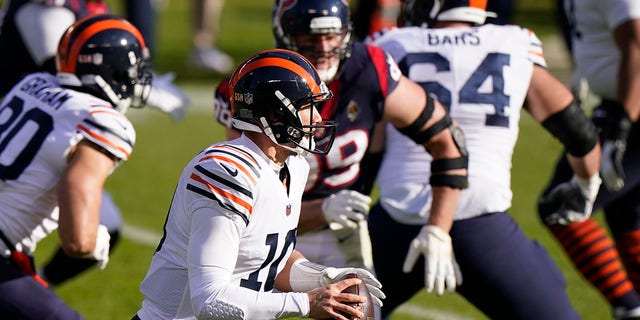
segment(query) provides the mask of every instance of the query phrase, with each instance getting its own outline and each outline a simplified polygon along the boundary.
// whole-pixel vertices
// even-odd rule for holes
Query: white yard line
[[[122,236],[134,242],[154,247],[157,246],[162,236],[162,235],[153,231],[143,228],[135,226],[125,223],[123,223],[122,230]]]

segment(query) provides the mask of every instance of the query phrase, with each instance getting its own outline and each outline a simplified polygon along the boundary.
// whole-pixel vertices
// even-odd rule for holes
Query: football
[[[341,292],[355,294],[366,297],[367,301],[364,303],[357,303],[353,305],[364,313],[364,317],[360,318],[351,317],[350,315],[344,314],[344,316],[353,320],[370,320],[374,319],[375,312],[374,307],[373,300],[367,287],[365,283],[361,282],[359,285],[355,285],[347,288]],[[357,273],[349,273],[340,280],[351,278],[357,278],[359,277]]]

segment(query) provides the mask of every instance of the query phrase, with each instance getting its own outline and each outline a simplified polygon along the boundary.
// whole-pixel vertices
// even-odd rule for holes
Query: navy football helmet
[[[314,62],[321,57],[334,56],[338,58],[328,70],[317,70],[324,82],[329,82],[334,78],[338,70],[339,62],[350,55],[352,32],[349,4],[346,0],[307,0],[303,1],[293,0],[276,0],[272,10],[272,27],[277,47],[298,52]],[[338,35],[340,39],[339,45],[326,51],[317,48],[317,46],[301,47],[297,45],[294,39],[296,35]]]
[[[152,75],[148,67],[149,53],[141,34],[134,26],[123,18],[112,14],[100,14],[86,17],[77,21],[69,27],[60,40],[56,57],[57,77],[62,85],[86,92],[111,102],[115,108],[124,113],[130,107],[139,108],[144,106],[150,91]]]
[[[456,21],[469,22],[478,25],[484,24],[487,17],[496,17],[495,13],[486,12],[487,0],[403,0],[399,24],[405,26],[430,26],[436,21]]]
[[[336,124],[332,121],[324,121],[318,124],[308,123],[302,123],[298,111],[303,107],[310,105],[315,108],[317,104],[332,98],[332,93],[320,78],[312,64],[304,57],[293,51],[278,49],[273,49],[260,52],[254,55],[241,64],[231,76],[229,88],[232,112],[232,124],[236,129],[264,133],[275,143],[286,149],[302,154],[306,152],[325,154],[329,151],[335,137]]]

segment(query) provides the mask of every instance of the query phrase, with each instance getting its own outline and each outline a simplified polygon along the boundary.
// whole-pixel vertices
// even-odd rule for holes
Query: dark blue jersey
[[[352,189],[361,172],[361,161],[366,152],[375,123],[382,119],[385,98],[396,88],[398,81],[392,78],[390,70],[395,63],[381,48],[355,43],[352,49],[351,56],[342,62],[337,79],[327,84],[334,95],[333,99],[324,103],[319,109],[323,119],[335,120],[338,124],[335,141],[330,152],[325,156],[311,154],[307,158],[311,168],[306,190],[303,199],[308,200],[326,197],[343,189]]]

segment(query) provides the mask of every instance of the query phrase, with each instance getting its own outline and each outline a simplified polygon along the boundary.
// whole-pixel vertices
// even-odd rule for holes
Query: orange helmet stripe
[[[487,4],[487,0],[469,0],[469,6],[474,8],[478,8],[484,10],[486,10]]]
[[[248,73],[258,68],[263,67],[279,67],[290,70],[298,75],[304,79],[313,93],[317,94],[321,93],[320,87],[318,85],[312,74],[296,63],[292,61],[283,58],[275,57],[267,57],[260,59],[256,60],[246,65],[239,71],[234,80],[234,83]]]
[[[139,31],[132,25],[126,21],[115,19],[107,19],[109,20],[104,20],[93,23],[78,34],[75,39],[67,54],[66,65],[61,66],[61,70],[66,70],[64,72],[75,73],[77,64],[77,60],[81,49],[88,40],[99,32],[110,29],[119,29],[127,31],[134,35],[143,46],[143,48],[146,46],[143,38]],[[69,37],[65,37],[62,44],[64,48],[68,48]]]

